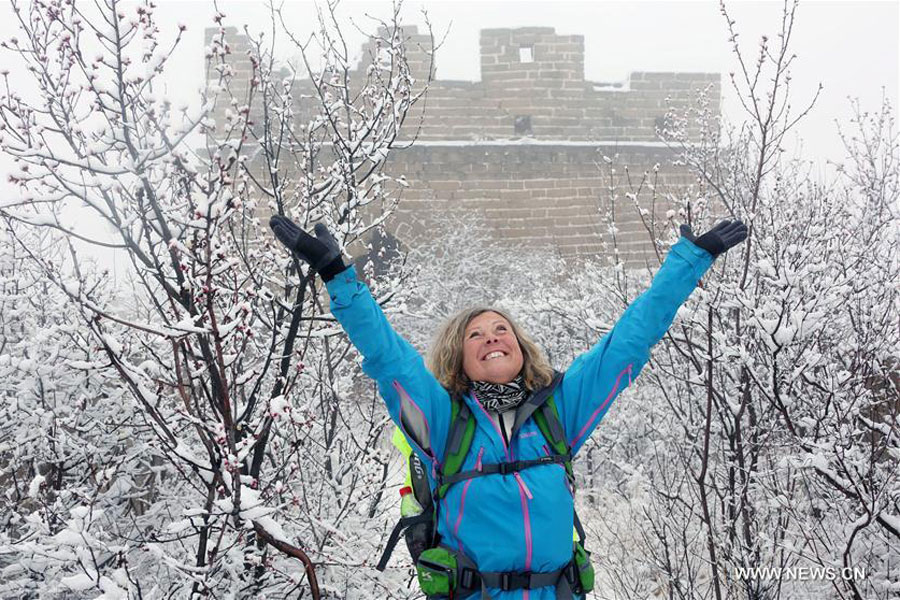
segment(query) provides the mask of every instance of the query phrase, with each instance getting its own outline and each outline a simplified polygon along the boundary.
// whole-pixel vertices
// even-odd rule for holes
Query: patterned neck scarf
[[[529,393],[525,385],[523,376],[519,375],[509,383],[502,384],[479,381],[470,382],[470,390],[487,411],[502,412],[516,408],[525,400]]]

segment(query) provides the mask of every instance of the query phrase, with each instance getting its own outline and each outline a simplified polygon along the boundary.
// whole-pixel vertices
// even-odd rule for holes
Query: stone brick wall
[[[596,83],[584,79],[584,36],[558,35],[549,26],[511,29],[486,29],[481,32],[481,81],[434,80],[431,85],[417,141],[411,148],[393,150],[386,166],[390,175],[405,175],[410,185],[388,229],[403,243],[411,244],[427,231],[421,226],[436,209],[461,208],[475,210],[486,220],[496,238],[529,246],[550,246],[566,256],[596,255],[606,234],[599,213],[610,186],[598,167],[602,154],[619,154],[619,164],[626,164],[636,174],[660,165],[659,184],[676,191],[694,180],[685,170],[670,166],[672,155],[655,134],[669,106],[683,106],[694,98],[697,90],[707,89],[714,113],[719,111],[720,75],[706,73],[632,72],[626,82]],[[618,224],[628,263],[639,264],[650,250],[649,239],[633,208],[624,206]],[[428,37],[407,26],[403,32],[414,73],[421,84],[428,78]],[[236,30],[227,31],[234,71],[242,75],[249,72],[246,43]],[[363,47],[363,57],[355,76],[359,79],[377,51],[373,41]],[[404,135],[407,140],[419,122],[415,109],[408,119]],[[656,200],[656,218],[664,218],[667,202]],[[313,105],[299,107],[305,114],[315,109]]]
[[[481,140],[525,137],[574,141],[657,141],[656,130],[669,106],[682,106],[694,96],[694,90],[710,87],[710,95],[714,99],[713,110],[719,111],[720,79],[719,74],[633,72],[628,81],[618,84],[604,84],[586,81],[584,77],[584,36],[559,36],[550,28],[520,28],[516,29],[486,29],[481,31],[481,82],[434,81],[428,95],[428,112],[420,140]],[[530,129],[516,131],[516,117],[526,117],[530,123]],[[531,55],[533,62],[522,62],[520,54],[523,50]]]
[[[477,211],[498,239],[526,246],[554,247],[563,255],[572,257],[591,256],[602,252],[601,243],[606,235],[606,225],[600,210],[608,204],[609,173],[598,169],[603,154],[618,154],[618,162],[631,165],[660,164],[657,184],[678,189],[692,182],[693,178],[683,170],[665,166],[669,150],[654,146],[615,147],[606,145],[563,143],[527,144],[484,142],[450,144],[425,142],[394,153],[389,157],[388,170],[405,174],[411,185],[402,191],[401,210],[395,215],[392,227],[399,239],[411,243],[428,232],[429,213],[459,209]],[[650,253],[649,237],[631,201],[624,197],[624,190],[618,189],[617,243],[631,266],[643,263]],[[662,218],[671,205],[659,196],[655,205],[657,218]],[[641,207],[650,210],[649,198],[642,200]],[[639,180],[642,172],[634,170]]]

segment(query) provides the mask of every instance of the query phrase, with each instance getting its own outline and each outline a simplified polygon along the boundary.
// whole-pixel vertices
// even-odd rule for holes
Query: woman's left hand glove
[[[748,228],[742,221],[738,220],[733,221],[725,220],[717,224],[709,231],[698,237],[694,235],[690,227],[684,223],[680,227],[680,231],[683,236],[696,245],[705,250],[715,257],[745,240],[748,234]]]
[[[273,215],[270,220],[270,226],[278,240],[292,251],[295,256],[307,263],[322,277],[323,281],[328,282],[348,267],[343,262],[339,244],[323,223],[317,223],[314,228],[315,237],[311,236],[287,218],[279,215]]]

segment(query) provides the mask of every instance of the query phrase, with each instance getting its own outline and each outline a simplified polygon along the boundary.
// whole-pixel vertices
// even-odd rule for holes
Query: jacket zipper
[[[526,549],[525,570],[530,572],[532,557],[532,535],[528,502],[533,496],[518,471],[513,473],[518,485],[523,516],[523,524]],[[511,461],[510,449],[504,438],[500,429],[496,423],[492,420],[474,394],[473,395],[476,404],[488,420],[493,426],[502,444],[507,460]],[[523,600],[528,600],[529,590],[524,590]],[[498,416],[498,420],[503,418]]]
[[[457,518],[453,530],[453,534],[458,540],[458,531],[462,521],[464,510],[464,505],[467,493],[470,485],[474,479],[473,477],[472,479],[468,479],[464,485],[460,499]],[[482,446],[479,451],[476,462],[475,469],[480,471],[482,467],[482,459],[484,452],[484,446]]]

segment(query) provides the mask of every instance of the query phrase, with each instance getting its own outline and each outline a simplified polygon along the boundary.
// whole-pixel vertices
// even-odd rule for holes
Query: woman
[[[462,470],[474,472],[488,465],[518,461],[522,464],[549,456],[547,442],[527,408],[529,398],[551,390],[570,453],[575,455],[608,410],[614,398],[635,378],[648,359],[651,347],[665,334],[681,304],[686,300],[717,255],[745,240],[748,228],[740,221],[723,221],[706,234],[696,238],[687,225],[680,228],[683,236],[671,249],[648,290],[632,302],[609,333],[572,363],[561,379],[554,373],[538,348],[505,312],[488,308],[469,309],[452,318],[437,337],[428,368],[410,344],[394,332],[366,286],[357,279],[355,269],[344,264],[338,244],[322,224],[316,224],[314,238],[283,217],[274,215],[269,223],[278,239],[323,277],[331,299],[331,310],[363,357],[362,369],[376,381],[392,419],[399,425],[429,472],[432,489],[442,470],[451,424],[451,394],[460,395],[477,422]],[[572,599],[574,584],[562,575],[573,562],[572,537],[574,503],[565,469],[557,461],[524,469],[470,478],[449,487],[439,500],[437,528],[444,548],[479,577],[457,584],[456,597],[539,600]]]

